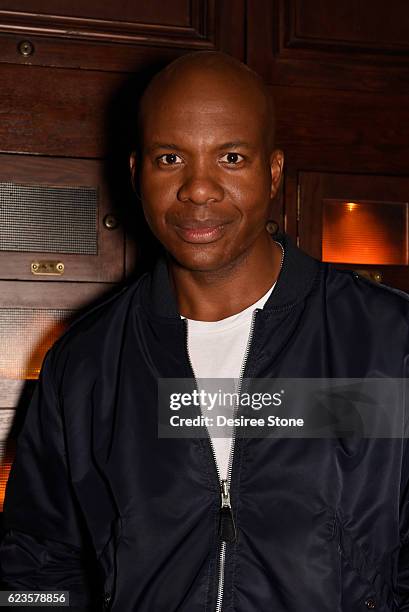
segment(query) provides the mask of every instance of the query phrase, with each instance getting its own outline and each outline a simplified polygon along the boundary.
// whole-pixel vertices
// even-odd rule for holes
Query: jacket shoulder
[[[66,362],[68,358],[83,361],[103,351],[107,344],[112,344],[121,336],[129,318],[130,313],[139,308],[141,287],[146,280],[147,272],[135,281],[117,290],[113,294],[94,305],[89,307],[73,320],[47,353],[56,365]]]
[[[409,294],[403,291],[372,280],[352,270],[342,270],[334,268],[331,264],[322,264],[326,271],[326,287],[327,297],[332,298],[337,301],[342,295],[346,297],[350,303],[354,305],[354,312],[364,311],[369,315],[376,315],[382,318],[394,313],[409,324]]]
[[[400,299],[409,304],[409,294],[401,290],[376,281],[353,270],[335,268],[330,264],[324,264],[328,269],[330,274],[334,277],[338,276],[339,277],[348,278],[352,285],[356,287],[360,286],[362,290],[366,290],[374,295],[381,295],[385,296],[389,295],[393,299],[394,295],[396,299]]]
[[[393,300],[392,296],[396,296],[399,302],[400,298],[409,305],[409,294],[401,290],[384,284],[371,279],[360,274],[354,271],[353,274],[354,278],[362,283],[366,286],[381,292],[385,295],[389,295]]]

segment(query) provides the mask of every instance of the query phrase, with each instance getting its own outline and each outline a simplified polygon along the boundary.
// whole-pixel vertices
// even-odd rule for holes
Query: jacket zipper
[[[219,535],[221,540],[219,560],[219,573],[216,605],[215,612],[222,612],[222,608],[224,585],[224,580],[226,553],[226,546],[227,542],[234,542],[236,537],[236,532],[230,498],[230,490],[236,435],[236,426],[233,427],[232,438],[229,456],[227,475],[227,479],[221,479],[220,471],[218,467],[216,455],[212,439],[206,426],[221,493],[220,520],[220,524]],[[240,372],[237,393],[239,399],[244,374],[252,342],[256,316],[260,309],[255,309],[252,315],[248,340]],[[189,353],[188,346],[188,329],[187,320],[183,319],[185,331],[186,352],[189,364],[195,383],[197,390],[197,383]],[[233,415],[236,416],[238,409],[237,405]]]

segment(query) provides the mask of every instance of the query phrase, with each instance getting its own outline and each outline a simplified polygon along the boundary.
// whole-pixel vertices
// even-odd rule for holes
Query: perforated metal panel
[[[37,379],[45,353],[66,328],[68,321],[74,316],[75,310],[26,308],[1,308],[0,313],[0,377],[15,379]]]
[[[8,437],[15,414],[15,410],[11,409],[0,409],[0,512],[3,511],[3,505],[6,485],[11,467],[15,454],[15,449],[14,445],[11,445]]]
[[[97,238],[97,220],[98,192],[97,188],[80,186],[76,187],[39,185],[4,182],[0,182],[0,250],[11,251],[65,253],[88,255],[96,255],[98,251]]]

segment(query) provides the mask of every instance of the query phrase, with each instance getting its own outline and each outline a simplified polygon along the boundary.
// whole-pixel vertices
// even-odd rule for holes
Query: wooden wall
[[[408,203],[408,182],[401,178],[409,175],[409,4],[403,0],[385,3],[380,0],[307,0],[250,0],[247,4],[247,63],[264,77],[274,93],[278,114],[277,141],[286,153],[286,174],[282,207],[277,211],[285,228],[305,250],[315,256],[320,256],[322,239],[321,211],[323,198],[358,199],[375,202]],[[386,283],[409,291],[409,275],[407,266],[365,266],[368,273]]]
[[[127,159],[134,135],[135,110],[139,93],[152,73],[179,55],[193,50],[220,49],[246,62],[263,76],[275,95],[277,110],[277,142],[286,154],[286,173],[281,193],[275,204],[275,216],[281,226],[306,250],[319,258],[323,234],[322,209],[328,199],[360,200],[403,205],[408,202],[409,176],[408,156],[409,126],[409,6],[406,0],[396,0],[392,5],[376,0],[182,0],[118,1],[74,0],[3,0],[0,9],[0,433],[5,440],[16,406],[22,415],[27,403],[27,380],[36,378],[44,352],[76,312],[123,281],[133,270],[150,241],[130,188]],[[26,185],[32,186],[50,203],[73,190],[73,201],[55,214],[65,214],[60,235],[50,222],[49,211],[38,212],[39,203],[32,193],[22,214],[21,199]],[[378,274],[384,281],[409,290],[408,265],[366,265],[368,274]],[[91,236],[78,232],[78,245],[68,233],[76,220],[75,209],[91,222]],[[13,435],[3,453],[2,481],[4,486],[13,452]],[[10,236],[18,235],[26,246],[10,250]],[[63,244],[46,250],[40,244]],[[36,233],[44,239],[38,244],[33,237]],[[17,185],[18,197],[9,188]]]
[[[128,168],[128,156],[134,140],[136,108],[139,94],[153,73],[181,54],[201,49],[222,50],[245,61],[246,17],[244,0],[221,2],[217,0],[132,1],[124,0],[101,2],[94,0],[4,0],[0,6],[0,397],[0,506],[14,451],[14,443],[46,351],[78,312],[111,291],[134,271],[138,271],[142,253],[151,251],[148,231],[131,190]]]

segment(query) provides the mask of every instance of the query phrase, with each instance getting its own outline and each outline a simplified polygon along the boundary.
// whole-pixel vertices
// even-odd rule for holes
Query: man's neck
[[[264,246],[251,254],[245,253],[241,259],[222,269],[207,271],[192,271],[178,265],[173,262],[169,262],[170,277],[177,300],[180,314],[186,318],[205,321],[217,321],[242,311],[256,302],[263,296],[276,281],[280,272],[283,252],[280,245],[276,243],[268,236]]]

